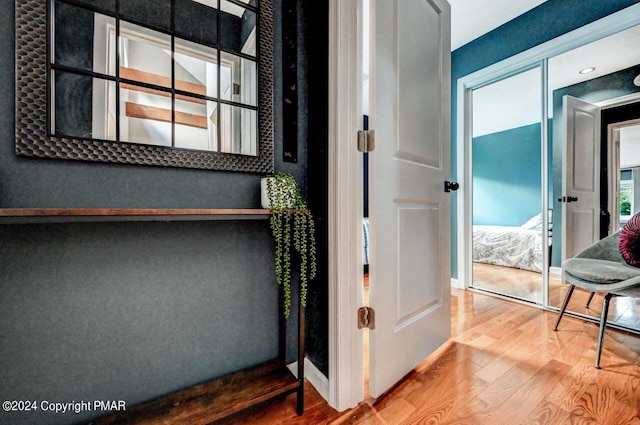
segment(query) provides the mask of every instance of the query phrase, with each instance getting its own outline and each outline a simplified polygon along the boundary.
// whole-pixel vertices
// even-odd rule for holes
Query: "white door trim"
[[[458,79],[457,84],[457,117],[456,128],[457,174],[456,178],[461,184],[461,189],[458,193],[457,214],[457,235],[458,279],[463,287],[468,287],[471,274],[472,221],[470,203],[472,199],[471,188],[472,179],[470,154],[472,133],[471,122],[471,99],[472,90],[521,71],[537,64],[545,59],[565,52],[634,26],[640,24],[640,4],[635,4],[535,47]]]
[[[363,332],[357,328],[357,310],[362,299],[363,260],[362,256],[363,178],[362,154],[357,151],[356,138],[357,130],[362,128],[362,72],[360,25],[362,0],[330,0],[329,7],[329,187],[329,405],[337,410],[342,411],[355,406],[364,399],[364,345]]]

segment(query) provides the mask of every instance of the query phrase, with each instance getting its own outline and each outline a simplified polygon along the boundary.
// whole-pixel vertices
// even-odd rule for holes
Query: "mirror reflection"
[[[569,285],[561,285],[560,271],[563,260],[574,256],[583,249],[606,236],[617,232],[640,208],[637,192],[640,163],[640,114],[640,47],[637,42],[640,35],[640,27],[634,27],[549,59],[548,64],[549,86],[549,125],[551,129],[549,140],[552,162],[550,169],[550,205],[553,209],[553,247],[549,280],[549,304],[560,308]],[[620,297],[611,303],[608,320],[629,328],[640,329],[640,300]],[[567,310],[599,319],[603,296],[597,294],[590,300],[591,293],[576,288]]]
[[[230,2],[223,0],[177,0],[174,12],[170,2],[133,1],[121,2],[118,11],[114,2],[79,1],[73,4],[57,0],[51,2],[51,63],[50,82],[52,103],[50,114],[51,133],[58,137],[105,140],[138,144],[256,156],[258,152],[258,84],[256,13],[255,1]]]
[[[472,287],[536,303],[542,303],[543,267],[543,250],[549,249],[549,237],[543,234],[543,222],[550,216],[542,211],[541,72],[539,68],[535,68],[473,90],[472,191],[473,196]]]
[[[615,130],[614,139],[619,141],[620,172],[619,176],[618,193],[619,193],[618,200],[613,205],[616,209],[612,211],[611,218],[611,228],[619,230],[627,223],[632,216],[640,212],[640,119],[636,120],[632,120],[628,125]]]

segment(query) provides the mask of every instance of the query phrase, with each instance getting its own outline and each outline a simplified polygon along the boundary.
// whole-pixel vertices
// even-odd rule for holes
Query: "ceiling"
[[[640,25],[550,58],[548,62],[548,85],[549,91],[586,81],[640,64]],[[519,125],[524,125],[539,121],[539,114],[541,97],[539,84],[540,70],[523,73],[497,82],[474,91],[474,106],[480,107],[474,113],[474,137],[499,131]],[[452,47],[466,43],[484,34],[489,26],[484,17],[493,14],[494,8],[508,7],[508,3],[501,0],[449,0],[452,6]],[[529,7],[534,7],[542,2],[538,0],[511,1],[524,9],[523,4],[527,3]],[[594,67],[596,71],[580,75],[579,71],[588,67]],[[499,20],[492,23],[494,28],[502,24]],[[482,3],[485,7],[476,9],[476,3]],[[514,18],[519,11],[511,10]],[[474,13],[478,14],[479,18],[472,19]],[[548,112],[552,114],[551,104]],[[505,15],[502,19],[510,19]],[[466,7],[471,3],[471,8]]]
[[[549,59],[549,89],[552,90],[596,78],[640,63],[640,26],[638,26]],[[448,0],[451,6],[451,45],[452,51],[474,40],[545,2],[547,0]],[[493,95],[498,99],[509,97],[509,94],[518,93],[522,98],[524,88],[531,88],[529,84],[524,87],[518,79],[509,79],[503,83],[512,86],[501,90]],[[587,67],[596,67],[595,71],[588,74],[579,74],[579,71]],[[507,105],[509,102],[496,101],[494,103]],[[368,22],[367,15],[364,22]],[[367,56],[364,63],[368,63]]]
[[[549,59],[549,86],[551,90],[564,87],[581,82],[589,80],[640,64],[640,26],[636,26],[567,52],[553,58]],[[588,67],[594,67],[596,71],[586,74],[579,74],[579,71]]]
[[[640,26],[563,54],[549,60],[549,86],[552,90],[596,78],[640,63]],[[452,51],[464,45],[545,2],[547,0],[448,0],[451,5],[451,45]],[[588,67],[596,67],[595,71],[588,74],[579,74],[579,71]],[[620,55],[620,51],[625,51],[624,55]]]
[[[451,20],[452,32],[451,37],[452,51],[485,34],[507,22],[545,2],[547,0],[449,0],[451,7]]]

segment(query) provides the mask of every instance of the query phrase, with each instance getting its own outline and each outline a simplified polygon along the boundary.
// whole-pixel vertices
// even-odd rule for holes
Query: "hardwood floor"
[[[453,289],[452,294],[452,339],[436,353],[417,366],[399,385],[377,400],[368,399],[355,409],[341,414],[330,408],[309,385],[305,415],[295,416],[295,397],[286,397],[258,407],[225,423],[277,424],[449,424],[490,425],[571,424],[640,425],[640,338],[615,330],[607,329],[602,360],[603,370],[593,368],[598,325],[570,317],[563,318],[559,332],[553,332],[552,327],[557,315],[553,313],[473,292]]]
[[[542,290],[543,286],[542,274],[535,272],[514,268],[474,262],[472,271],[473,275],[473,287],[497,293],[501,293],[521,299],[541,304],[543,295]]]
[[[640,329],[640,299],[624,297],[614,297],[611,302],[608,317],[608,322],[615,322],[620,325],[630,328]],[[602,302],[604,294],[595,294],[588,309],[585,306],[591,292],[576,288],[568,306],[567,310],[585,315],[600,320]],[[563,302],[568,286],[564,284],[562,284],[559,277],[550,277],[549,300],[550,305],[560,308]]]
[[[498,293],[503,293],[520,299],[542,304],[542,274],[530,271],[480,263],[473,263],[473,275],[474,287]],[[640,299],[628,298],[615,298],[611,303],[608,320],[630,328],[640,329]],[[591,303],[589,308],[584,308],[590,292],[579,289],[575,289],[567,310],[598,319],[600,318],[603,294],[596,294]],[[560,308],[564,299],[568,286],[562,283],[559,276],[549,275],[549,301],[550,305]]]

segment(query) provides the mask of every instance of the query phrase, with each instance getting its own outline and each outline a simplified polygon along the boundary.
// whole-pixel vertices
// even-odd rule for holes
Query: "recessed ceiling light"
[[[588,67],[579,71],[580,74],[587,74],[592,72],[595,71],[596,68],[594,67]]]
[[[635,85],[639,87],[640,87],[640,74],[638,75],[637,75],[633,81],[634,85]]]

